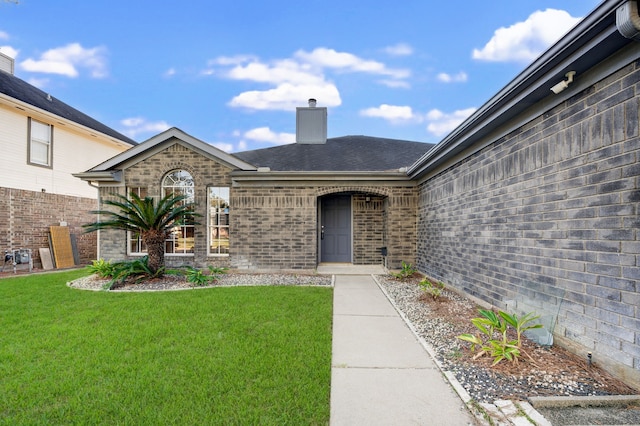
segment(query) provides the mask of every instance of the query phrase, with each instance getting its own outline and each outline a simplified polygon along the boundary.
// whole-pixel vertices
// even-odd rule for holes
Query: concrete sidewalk
[[[433,361],[370,275],[335,275],[331,393],[331,425],[474,425],[476,421],[441,373]]]

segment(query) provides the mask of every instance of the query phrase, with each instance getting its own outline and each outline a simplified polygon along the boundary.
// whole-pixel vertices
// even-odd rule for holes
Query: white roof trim
[[[229,165],[237,169],[244,170],[256,170],[256,167],[239,159],[238,158],[192,136],[175,127],[173,127],[165,131],[96,166],[87,172],[96,172],[105,171],[116,167],[137,157],[145,152],[154,148],[170,139],[175,138],[180,140],[200,151]]]

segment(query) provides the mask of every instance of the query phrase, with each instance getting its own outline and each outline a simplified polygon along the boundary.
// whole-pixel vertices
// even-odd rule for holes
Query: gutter
[[[122,181],[122,170],[116,170],[114,171],[101,171],[87,172],[75,173],[71,175],[75,177],[88,182],[91,186],[91,182],[112,182],[116,183]]]

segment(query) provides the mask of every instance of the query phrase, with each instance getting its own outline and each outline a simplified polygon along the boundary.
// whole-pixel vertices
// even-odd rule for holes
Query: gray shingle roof
[[[50,97],[47,93],[35,87],[15,76],[6,72],[0,71],[0,92],[10,97],[74,122],[91,129],[132,145],[138,145],[135,141],[107,126],[61,101],[54,97]]]
[[[328,138],[325,144],[292,144],[235,153],[233,155],[242,160],[259,167],[269,167],[275,171],[388,171],[410,166],[435,145],[433,144],[365,136],[345,136],[334,138]]]

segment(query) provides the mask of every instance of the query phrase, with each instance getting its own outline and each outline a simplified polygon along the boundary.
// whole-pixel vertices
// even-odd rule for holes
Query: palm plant
[[[103,204],[115,207],[118,211],[106,210],[96,210],[89,213],[105,216],[107,219],[83,225],[87,232],[91,232],[102,229],[116,229],[134,232],[140,235],[142,242],[146,244],[148,255],[148,266],[152,274],[159,276],[163,274],[164,267],[165,241],[172,228],[188,222],[193,224],[195,217],[199,216],[194,210],[194,203],[184,202],[189,196],[169,194],[155,203],[153,198],[148,196],[143,199],[134,193],[130,193],[130,198],[117,194],[119,200],[105,200]]]

